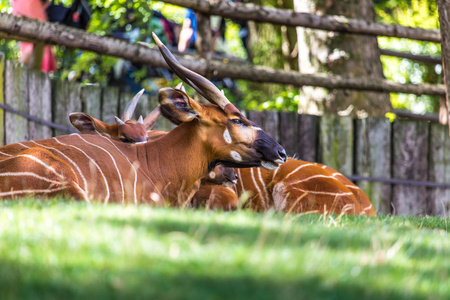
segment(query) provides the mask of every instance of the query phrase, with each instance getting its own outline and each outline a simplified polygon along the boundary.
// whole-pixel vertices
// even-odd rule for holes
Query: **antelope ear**
[[[175,124],[178,125],[184,122],[189,122],[195,119],[200,117],[202,112],[202,108],[200,104],[194,100],[189,97],[184,91],[178,89],[170,88],[164,88],[159,91],[158,100],[160,104],[160,108],[161,114]]]
[[[117,124],[111,125],[105,123],[85,113],[78,112],[76,113],[71,113],[69,116],[70,121],[74,127],[82,133],[94,133],[96,132],[102,135],[114,136],[117,135]]]

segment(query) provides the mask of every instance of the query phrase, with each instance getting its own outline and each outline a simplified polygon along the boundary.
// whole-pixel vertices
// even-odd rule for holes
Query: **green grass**
[[[146,206],[92,205],[63,201],[46,201],[21,200],[0,203],[0,299],[448,299],[450,292],[450,242],[448,228],[449,219],[429,217],[411,218],[383,216],[375,218],[306,215],[298,216],[269,213],[263,214],[241,211],[231,213],[157,208]]]

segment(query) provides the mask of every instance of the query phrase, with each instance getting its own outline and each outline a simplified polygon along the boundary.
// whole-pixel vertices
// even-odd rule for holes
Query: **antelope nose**
[[[278,154],[281,159],[284,162],[282,163],[286,162],[287,158],[287,156],[286,152],[284,148],[282,148],[278,150]]]

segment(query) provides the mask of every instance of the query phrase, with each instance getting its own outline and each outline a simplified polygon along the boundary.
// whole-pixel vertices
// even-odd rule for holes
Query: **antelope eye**
[[[232,119],[231,122],[236,125],[241,125],[239,126],[244,125],[244,122],[242,120],[238,119]]]
[[[129,139],[125,137],[121,137],[120,140],[121,141],[125,143],[131,143],[133,142]]]

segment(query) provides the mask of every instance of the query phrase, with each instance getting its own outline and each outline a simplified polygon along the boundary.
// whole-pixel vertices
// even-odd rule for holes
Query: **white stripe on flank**
[[[30,147],[26,145],[21,142],[20,142],[16,144],[20,145],[25,148],[30,149]]]
[[[256,168],[250,168],[251,173],[251,177],[254,185],[258,192],[257,194],[261,196],[259,197],[262,197],[262,194],[260,189],[256,182],[254,174],[254,169]],[[264,202],[263,203],[265,209],[266,207],[266,206]]]
[[[93,164],[99,171],[103,179],[105,186],[107,194],[105,198],[105,199],[106,204],[109,200],[110,196],[110,192],[108,183],[106,178],[103,172],[96,162],[88,155],[82,150],[79,148],[75,146],[67,144],[60,142],[56,137],[52,138],[58,143],[65,146],[71,147],[79,151],[85,155]]]
[[[110,139],[105,138],[108,142],[116,148],[122,156],[126,158],[127,162],[128,160],[131,166],[134,171],[135,176],[134,185],[134,201],[136,206],[137,204],[137,171],[135,166],[134,163],[132,163],[124,153],[118,148],[117,147]]]
[[[286,179],[290,176],[295,173],[299,170],[305,167],[312,166],[314,166],[314,164],[310,163],[309,164],[305,164],[298,167],[290,173],[287,175],[286,175],[284,179]]]
[[[31,155],[25,154],[21,154],[23,155],[17,155],[10,157],[9,157],[2,161],[6,161],[19,157],[23,157],[28,158],[40,164],[46,168],[59,177],[59,178],[64,179],[64,176],[58,173],[50,166],[45,163],[39,159]]]
[[[269,198],[268,195],[266,188],[266,186],[262,177],[261,172],[261,168],[257,168],[259,180],[261,183],[262,188],[264,192],[264,199],[263,199],[265,203],[268,203]]]
[[[276,177],[276,175],[280,169],[280,167],[278,167],[278,169],[277,167],[273,173],[272,180]]]
[[[86,140],[80,135],[78,133],[79,138],[88,144],[98,148],[102,150],[109,155],[109,156],[113,162],[118,175],[121,187],[122,193],[122,203],[126,202],[125,201],[124,187],[120,171],[119,170],[116,162],[113,156],[105,149],[95,144],[91,143]]]
[[[352,188],[353,189],[360,190],[360,188],[356,186],[350,185],[344,185],[348,188]]]
[[[29,176],[40,179],[47,182],[57,184],[61,184],[61,182],[60,181],[56,181],[49,179],[49,178],[38,175],[32,172],[3,172],[5,173],[0,173],[0,177],[13,176]]]
[[[64,187],[60,187],[53,189],[34,190],[17,190],[6,192],[4,192],[0,193],[0,197],[9,196],[20,194],[35,193],[50,193],[59,191],[63,190],[68,186],[62,186]]]
[[[339,196],[354,195],[350,192],[346,193],[340,193],[324,192],[320,191],[306,190],[295,187],[293,187],[293,189],[298,190],[305,193],[317,194],[324,195],[335,196]]]
[[[322,175],[313,175],[307,178],[301,179],[297,181],[290,183],[291,185],[303,182],[308,181],[312,179],[319,178],[324,178],[333,179],[333,180],[338,182],[336,178],[332,176]]]
[[[35,141],[30,141],[41,147],[47,149],[53,150],[57,152],[61,155],[65,157],[77,170],[79,174],[83,181],[84,185],[84,194],[87,190],[87,182],[80,169],[76,163],[61,151],[55,148],[46,146],[38,143]],[[56,138],[55,139],[56,141]]]
[[[238,175],[238,179],[240,183],[242,192],[246,191],[245,190],[244,183],[243,184],[241,173],[239,168],[236,168],[235,171],[236,171]],[[237,192],[237,188],[236,186],[236,190]]]
[[[6,153],[0,151],[0,155],[10,156],[14,156],[13,155]]]

